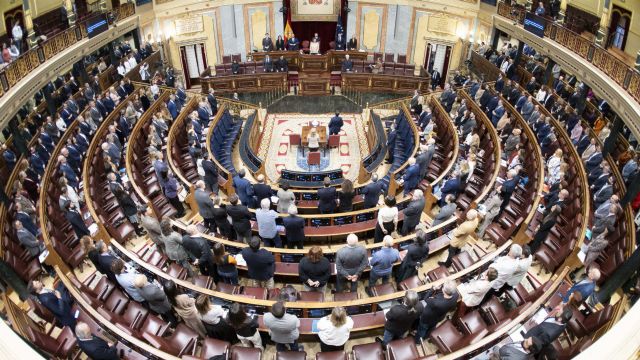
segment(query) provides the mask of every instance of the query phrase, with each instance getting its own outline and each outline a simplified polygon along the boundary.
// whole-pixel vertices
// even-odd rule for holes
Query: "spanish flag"
[[[292,36],[293,32],[291,27],[290,20],[287,20],[287,22],[284,31],[284,40],[285,44],[287,43],[288,39]]]

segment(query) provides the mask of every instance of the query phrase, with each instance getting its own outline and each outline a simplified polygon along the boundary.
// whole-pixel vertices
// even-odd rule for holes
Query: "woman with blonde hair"
[[[239,341],[236,335],[235,330],[226,323],[224,319],[225,317],[225,310],[219,305],[212,304],[208,295],[204,294],[200,294],[196,299],[195,307],[198,311],[198,315],[206,330],[208,336],[220,340],[229,342],[233,344]]]
[[[350,332],[354,325],[352,318],[348,316],[344,307],[339,306],[333,308],[331,315],[325,316],[318,321],[317,328],[322,352],[337,351],[343,351],[345,343],[348,341]]]

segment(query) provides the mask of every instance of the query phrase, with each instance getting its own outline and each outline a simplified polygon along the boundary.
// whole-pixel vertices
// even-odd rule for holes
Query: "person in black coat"
[[[229,239],[233,239],[234,232],[230,223],[229,223],[226,206],[221,204],[221,200],[217,195],[212,199],[214,206],[212,210],[214,220],[219,234]]]
[[[337,192],[336,188],[331,186],[331,180],[327,177],[323,180],[324,188],[318,189],[319,204],[318,205],[321,214],[328,214],[335,212],[337,206],[336,202]]]
[[[208,158],[202,161],[202,166],[204,173],[204,180],[206,188],[213,193],[218,193],[218,170],[213,160],[213,156],[210,152]]]
[[[213,277],[215,282],[218,276],[209,242],[200,236],[195,225],[189,225],[186,230],[187,234],[183,236],[183,240],[182,244],[184,248],[190,256],[192,258],[196,259],[196,265],[198,265],[202,275],[207,275]]]
[[[82,216],[75,207],[74,203],[68,202],[65,205],[65,217],[72,227],[77,237],[80,238],[86,235],[90,235],[90,231],[86,225]]]
[[[241,253],[247,264],[248,277],[252,280],[252,286],[258,286],[270,289],[274,288],[274,283],[273,278],[275,270],[275,259],[272,253],[264,249],[260,249],[260,240],[257,236],[253,236],[249,242],[249,247],[242,250]]]
[[[353,187],[353,183],[349,179],[345,179],[342,184],[341,190],[338,195],[339,205],[339,212],[348,212],[353,210],[353,199],[355,195],[355,192]]]
[[[273,190],[269,185],[265,183],[265,179],[264,175],[260,174],[256,177],[257,183],[253,185],[253,189],[256,199],[256,203],[259,204],[264,199],[270,199],[273,194]]]
[[[555,225],[557,221],[557,218],[561,211],[561,206],[555,205],[551,207],[548,215],[544,217],[541,223],[538,228],[536,233],[533,239],[529,245],[532,253],[534,253],[546,239],[549,233]]]
[[[564,307],[562,311],[557,312],[554,317],[548,317],[541,323],[530,329],[524,336],[526,338],[531,337],[535,337],[539,339],[544,351],[544,348],[550,345],[563,333],[567,326],[568,322],[572,319],[573,311],[568,307]]]
[[[412,329],[414,323],[420,316],[423,310],[423,306],[418,297],[418,294],[412,290],[407,290],[401,303],[393,306],[385,315],[386,322],[384,328],[384,335],[383,339],[376,337],[375,341],[382,343],[383,347],[387,345],[390,341],[403,338],[406,333]]]
[[[83,322],[78,322],[76,326],[75,332],[77,339],[77,343],[81,350],[92,360],[116,360],[120,359],[116,345],[108,342],[103,339],[92,334],[88,325]]]
[[[305,224],[305,220],[298,216],[298,211],[296,205],[291,205],[288,209],[288,217],[283,218],[283,224],[286,232],[287,242],[288,248],[292,248],[296,247],[299,249],[303,249],[303,245],[305,236],[304,231]]]
[[[387,144],[386,142],[387,148],[388,156],[386,160],[389,163],[393,163],[394,157],[395,146],[396,138],[396,133],[395,126],[391,125],[390,129],[387,135]]]
[[[397,283],[398,283],[412,276],[417,275],[418,271],[417,267],[420,267],[422,262],[429,256],[429,247],[427,243],[426,235],[422,230],[418,230],[414,242],[407,247],[407,252],[398,269],[395,278]]]
[[[415,337],[416,344],[418,344],[429,335],[430,331],[435,328],[438,323],[443,320],[447,313],[457,307],[457,302],[459,295],[454,281],[449,281],[442,285],[442,291],[435,294],[424,299],[425,304],[423,312],[422,312]]]
[[[115,284],[118,284],[114,273],[112,272],[111,267],[112,263],[117,259],[114,255],[110,253],[109,249],[106,243],[100,241],[96,246],[99,253],[98,260],[98,266],[95,267],[99,272],[105,275],[109,280]]]
[[[140,236],[144,235],[146,233],[139,223],[138,213],[138,209],[137,205],[130,195],[121,187],[116,187],[113,192],[114,195],[124,214],[133,226],[137,235]]]
[[[44,286],[39,280],[31,280],[27,287],[28,292],[33,296],[36,297],[39,302],[53,314],[61,327],[68,326],[73,330],[76,325],[76,320],[72,313],[71,309],[73,301],[64,285],[60,282],[54,290],[44,288]]]
[[[403,211],[404,216],[403,225],[400,231],[401,235],[406,235],[414,230],[420,222],[421,216],[425,206],[425,200],[423,192],[418,189],[413,191],[412,198],[407,207]]]
[[[305,291],[314,291],[323,292],[331,275],[331,268],[329,260],[325,257],[323,255],[322,249],[318,246],[313,246],[308,252],[306,256],[300,260],[299,267],[299,272],[300,280],[303,282]]]
[[[238,203],[239,200],[237,195],[234,194],[229,197],[229,204],[226,208],[228,216],[230,217],[232,222],[232,226],[236,233],[237,240],[248,244],[252,234],[251,224],[250,222],[251,218],[251,214],[246,206]]]
[[[519,177],[515,169],[507,171],[507,179],[501,184],[499,189],[500,195],[503,200],[500,207],[500,210],[497,216],[501,216],[500,215],[508,205],[511,197],[517,186],[519,181]]]
[[[382,182],[378,181],[378,174],[373,174],[371,178],[371,183],[365,186],[361,192],[364,197],[364,208],[371,208],[377,206],[379,201],[380,195],[382,192],[383,186]]]

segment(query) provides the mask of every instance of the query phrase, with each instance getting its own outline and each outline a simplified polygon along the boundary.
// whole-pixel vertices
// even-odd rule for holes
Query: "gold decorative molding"
[[[250,17],[251,27],[251,39],[253,43],[250,49],[246,49],[247,51],[251,51],[255,48],[261,49],[263,36],[268,31],[267,24],[267,19],[266,15],[263,11],[259,10],[255,10]]]
[[[182,35],[195,33],[204,31],[204,26],[203,19],[202,15],[198,14],[199,15],[190,15],[184,18],[174,19],[175,31],[175,35]]]
[[[375,9],[369,9],[367,12],[366,10],[363,17],[364,21],[364,26],[362,44],[367,50],[373,51],[378,44],[378,40],[380,21],[380,17],[378,13]]]
[[[440,14],[427,15],[428,21],[427,30],[431,32],[441,33],[449,35],[456,35],[456,31],[458,24],[458,19],[447,15],[442,13],[438,13]]]
[[[304,21],[323,21],[336,22],[340,13],[341,0],[290,0],[291,14],[291,22]],[[307,11],[316,10],[316,9],[322,12],[317,14],[309,13],[299,13],[302,11],[306,12]],[[331,13],[327,12],[331,10]]]

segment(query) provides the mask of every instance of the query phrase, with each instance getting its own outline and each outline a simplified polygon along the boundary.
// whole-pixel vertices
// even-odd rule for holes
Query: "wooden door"
[[[180,52],[184,78],[185,78],[185,87],[190,88],[200,84],[200,76],[207,68],[207,62],[204,44],[200,43],[198,44],[193,44],[180,46]]]

